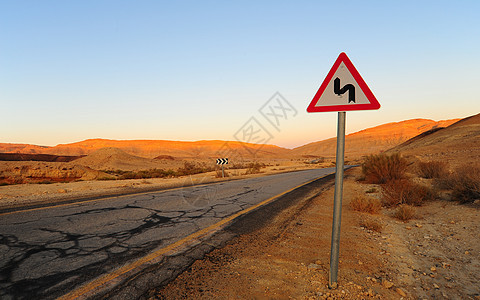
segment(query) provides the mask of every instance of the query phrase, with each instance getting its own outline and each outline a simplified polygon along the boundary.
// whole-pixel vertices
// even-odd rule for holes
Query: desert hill
[[[458,121],[459,119],[436,121],[425,119],[413,119],[404,121],[389,123],[370,128],[353,133],[346,136],[346,140],[345,155],[347,159],[355,159],[367,154],[378,153],[387,150],[400,144],[417,135],[435,128],[440,128],[448,126]],[[312,143],[293,149],[293,153],[297,156],[310,157],[318,156],[325,157],[334,157],[336,150],[336,137],[325,140]]]
[[[78,165],[97,170],[115,170],[132,171],[154,169],[176,169],[184,163],[181,161],[176,162],[171,160],[151,159],[136,156],[129,154],[122,150],[117,148],[102,148],[82,158],[70,162],[71,165]]]
[[[423,160],[440,160],[448,162],[452,166],[460,165],[464,162],[480,161],[480,113],[479,114],[463,119],[443,129],[432,131],[428,134],[424,134],[414,137],[407,141],[391,149],[387,152],[400,152],[407,155],[413,155]]]

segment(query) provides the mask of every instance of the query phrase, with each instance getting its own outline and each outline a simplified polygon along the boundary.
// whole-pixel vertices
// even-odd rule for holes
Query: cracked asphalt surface
[[[191,234],[216,223],[225,218],[299,185],[334,172],[334,168],[326,168],[293,172],[240,180],[134,195],[123,196],[33,210],[0,215],[0,299],[54,299],[103,274],[108,273],[125,264],[171,244]]]

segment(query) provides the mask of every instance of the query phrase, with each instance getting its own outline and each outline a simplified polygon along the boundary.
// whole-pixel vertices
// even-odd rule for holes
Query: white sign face
[[[306,111],[309,112],[342,111],[365,110],[379,109],[380,105],[373,94],[368,87],[345,53],[341,53],[335,62],[332,68],[323,82]]]
[[[334,74],[331,81],[328,84],[324,92],[318,100],[316,106],[329,106],[336,105],[359,104],[370,104],[370,102],[365,95],[347,68],[344,62],[342,62],[339,67]],[[346,89],[344,93],[335,93],[335,86],[334,88],[335,81],[339,82],[339,86],[340,92],[342,88]],[[350,86],[349,85],[353,86],[353,90]]]

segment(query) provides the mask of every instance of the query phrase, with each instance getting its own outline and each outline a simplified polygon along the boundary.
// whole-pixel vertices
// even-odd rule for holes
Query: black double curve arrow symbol
[[[337,77],[334,81],[334,93],[338,95],[341,95],[348,91],[349,96],[348,99],[348,103],[352,102],[355,103],[355,88],[352,84],[348,84],[340,88],[340,79]]]

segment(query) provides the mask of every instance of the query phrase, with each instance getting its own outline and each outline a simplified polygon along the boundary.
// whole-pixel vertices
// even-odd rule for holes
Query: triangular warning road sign
[[[362,78],[346,54],[342,52],[338,57],[307,109],[307,112],[349,111],[362,110],[374,110],[380,108],[380,104]]]

